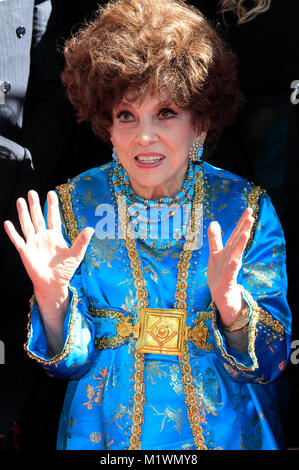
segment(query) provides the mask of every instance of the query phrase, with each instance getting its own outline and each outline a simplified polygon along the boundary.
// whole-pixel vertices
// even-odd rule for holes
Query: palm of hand
[[[222,322],[228,325],[233,322],[242,307],[242,297],[240,288],[237,282],[238,274],[242,265],[242,257],[247,243],[249,239],[251,230],[254,220],[252,216],[252,210],[248,208],[243,213],[225,246],[223,247],[221,235],[221,228],[217,222],[212,222],[209,227],[208,233],[209,241],[209,257],[207,275],[207,280],[213,301],[215,302],[221,316]]]
[[[29,237],[23,250],[21,257],[27,272],[31,280],[34,285],[39,284],[43,282],[47,285],[54,281],[58,285],[63,286],[68,284],[81,261],[81,259],[73,253],[73,249],[68,247],[61,234],[58,231],[51,229],[40,231]]]
[[[5,222],[5,229],[12,242],[15,246],[19,253],[25,268],[33,284],[35,290],[45,292],[50,288],[57,290],[68,286],[69,282],[84,256],[88,244],[92,235],[93,230],[89,228],[83,230],[79,235],[70,249],[62,236],[61,227],[61,223],[57,195],[53,192],[48,193],[48,214],[47,216],[48,228],[46,226],[39,202],[37,193],[31,191],[28,195],[30,214],[25,200],[21,199],[17,200],[17,207],[24,238],[19,235],[10,221]]]

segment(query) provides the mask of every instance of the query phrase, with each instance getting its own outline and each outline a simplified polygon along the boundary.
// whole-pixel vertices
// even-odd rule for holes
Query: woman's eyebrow
[[[126,100],[122,100],[121,102],[116,105],[114,109],[116,112],[120,109],[126,107],[131,109],[135,109],[139,107],[140,106],[134,106],[134,102],[131,102]],[[158,109],[164,107],[178,107],[172,101],[168,100],[166,101],[160,101],[155,104],[153,108],[156,109]]]
[[[122,101],[115,106],[116,109],[120,107],[126,106],[128,107],[132,107],[132,104],[130,102],[124,101]]]

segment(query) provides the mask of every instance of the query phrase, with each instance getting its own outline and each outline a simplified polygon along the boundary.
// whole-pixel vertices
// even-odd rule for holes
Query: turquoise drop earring
[[[200,161],[203,154],[203,147],[204,149],[202,142],[198,141],[195,141],[189,153],[189,159],[193,162],[195,162]]]
[[[116,150],[114,146],[113,148],[112,153],[112,158],[117,162],[119,162],[119,158]]]

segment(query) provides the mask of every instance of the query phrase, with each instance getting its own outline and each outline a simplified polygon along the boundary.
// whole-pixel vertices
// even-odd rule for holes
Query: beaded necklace
[[[148,200],[136,194],[130,184],[129,177],[126,171],[120,162],[116,161],[111,172],[111,183],[114,189],[116,197],[122,200],[127,209],[131,226],[137,238],[141,239],[149,247],[155,249],[166,249],[175,245],[181,238],[185,236],[191,221],[191,215],[192,203],[195,192],[195,185],[196,179],[200,170],[200,163],[189,161],[189,163],[182,189],[174,197],[165,197],[155,200]]]

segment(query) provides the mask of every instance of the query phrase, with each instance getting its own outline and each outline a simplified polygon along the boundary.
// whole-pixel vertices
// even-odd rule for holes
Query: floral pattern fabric
[[[188,273],[187,302],[188,308],[187,323],[194,335],[188,339],[189,357],[198,408],[200,412],[199,420],[205,447],[211,449],[282,449],[281,423],[286,394],[283,373],[289,356],[291,336],[291,315],[286,299],[287,282],[286,278],[284,237],[280,223],[269,198],[265,192],[259,193],[255,203],[256,222],[244,258],[238,281],[243,290],[243,295],[250,308],[250,319],[247,354],[231,349],[221,328],[217,312],[213,308],[206,279],[208,256],[207,227],[212,220],[219,220],[225,244],[244,210],[250,203],[254,188],[252,184],[238,176],[204,163],[201,168],[204,186],[202,237],[202,244],[193,252]],[[69,306],[64,323],[64,347],[62,353],[54,357],[49,356],[46,338],[36,302],[32,300],[27,347],[28,354],[39,362],[49,374],[69,381],[59,428],[57,449],[129,449],[135,410],[133,401],[135,380],[135,351],[136,337],[119,335],[119,324],[127,320],[132,326],[139,320],[134,280],[124,239],[99,239],[96,231],[89,245],[84,259],[71,281]],[[144,397],[142,430],[140,441],[142,450],[191,450],[196,449],[189,419],[178,356],[145,354],[144,367]],[[109,177],[113,162],[86,172],[59,188],[65,238],[70,245],[77,233],[87,226],[96,228],[99,221],[98,206],[104,204],[118,210]],[[137,240],[137,246],[148,293],[150,308],[173,308],[177,277],[177,265],[182,247],[181,240],[173,247],[163,250],[154,250]]]

